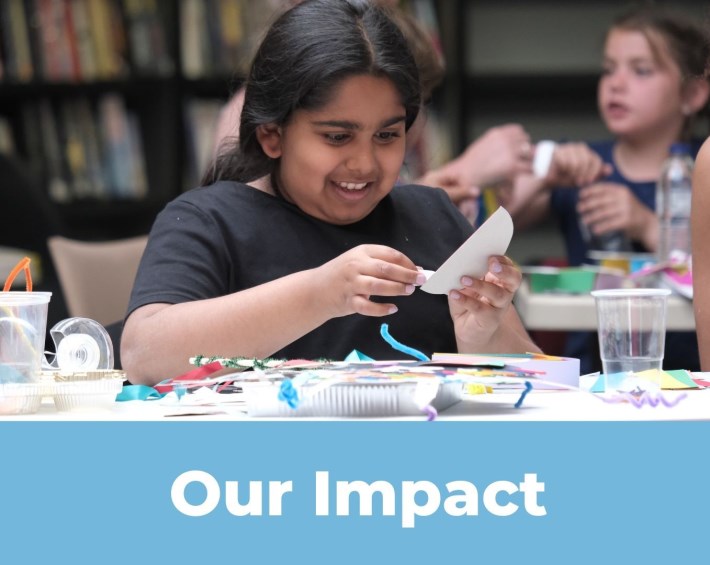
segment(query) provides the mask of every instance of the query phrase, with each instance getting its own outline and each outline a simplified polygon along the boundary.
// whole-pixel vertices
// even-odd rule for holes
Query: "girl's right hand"
[[[331,313],[330,317],[339,317],[355,313],[370,316],[380,317],[395,313],[397,309],[394,304],[370,301],[370,296],[400,296],[413,294],[416,286],[424,283],[427,279],[406,256],[397,250],[382,245],[360,245],[328,262],[315,270],[322,298],[326,300]]]
[[[548,173],[544,182],[549,186],[570,186],[581,187],[597,181],[611,174],[613,170],[611,165],[604,162],[599,155],[595,152],[585,143],[564,143],[556,146]]]

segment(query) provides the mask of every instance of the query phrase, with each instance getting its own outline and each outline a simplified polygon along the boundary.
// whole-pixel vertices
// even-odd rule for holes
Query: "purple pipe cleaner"
[[[437,411],[434,407],[430,405],[426,405],[422,410],[427,416],[427,421],[431,421],[435,420],[438,416],[438,412]]]
[[[687,397],[687,393],[682,393],[672,400],[668,399],[661,393],[655,396],[645,390],[642,394],[626,393],[621,393],[615,396],[607,398],[603,397],[598,397],[605,402],[613,404],[619,403],[627,401],[637,408],[641,408],[646,404],[654,408],[659,404],[663,404],[666,408],[671,408]]]

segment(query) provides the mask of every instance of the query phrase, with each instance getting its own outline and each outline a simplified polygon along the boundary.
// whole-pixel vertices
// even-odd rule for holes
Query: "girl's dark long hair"
[[[264,124],[285,125],[295,110],[315,110],[327,104],[335,86],[343,79],[357,75],[368,75],[387,78],[392,81],[400,95],[405,109],[407,129],[414,121],[421,105],[421,94],[417,66],[402,33],[383,8],[362,0],[306,0],[283,14],[272,24],[256,53],[247,79],[244,104],[241,115],[238,141],[223,145],[213,165],[202,179],[203,186],[221,180],[249,182],[272,173],[278,165],[278,160],[271,159],[263,151],[256,137],[257,127]]]

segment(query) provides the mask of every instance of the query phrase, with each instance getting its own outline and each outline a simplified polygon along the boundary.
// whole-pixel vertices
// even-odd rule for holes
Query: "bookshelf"
[[[220,106],[239,85],[259,33],[270,19],[279,0],[0,0],[0,151],[14,151],[43,181],[48,198],[56,204],[75,238],[104,239],[146,233],[154,217],[167,201],[196,185],[211,149],[213,124]],[[511,122],[522,123],[535,139],[592,139],[606,136],[596,110],[596,84],[603,34],[608,24],[626,5],[610,0],[402,0],[416,15],[435,14],[439,42],[448,67],[443,84],[434,95],[433,109],[445,133],[442,142],[455,154],[491,126]],[[708,21],[707,0],[676,0],[670,3]]]
[[[246,31],[261,21],[266,3],[246,0],[0,0],[0,149],[23,161],[44,186],[48,197],[63,216],[70,236],[85,239],[109,239],[146,233],[156,214],[166,202],[197,183],[204,162],[211,152],[211,132],[219,108],[239,83],[253,39]]]

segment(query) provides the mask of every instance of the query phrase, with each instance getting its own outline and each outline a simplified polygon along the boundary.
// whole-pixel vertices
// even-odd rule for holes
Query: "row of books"
[[[265,30],[277,14],[292,3],[285,0],[181,0],[179,39],[181,48],[182,74],[190,79],[221,75],[246,74],[254,51]],[[407,0],[402,2],[402,8],[411,12],[431,37],[436,49],[441,54],[441,40],[433,0]]]
[[[156,0],[1,0],[0,5],[0,80],[19,82],[41,81],[58,82],[113,80],[133,74],[166,75],[174,70],[174,61],[169,52],[165,32],[165,4]]]
[[[0,153],[22,157],[44,172],[49,194],[52,200],[61,203],[84,199],[126,199],[139,200],[147,196],[149,190],[145,170],[145,158],[138,117],[126,108],[123,100],[118,94],[106,94],[93,105],[86,97],[72,98],[56,104],[44,99],[37,103],[28,103],[22,108],[21,117],[24,139],[19,142],[14,138],[11,120],[0,114]],[[217,123],[224,104],[222,99],[197,99],[186,100],[184,110],[186,145],[186,164],[183,173],[183,188],[187,190],[196,186],[215,157]]]
[[[182,72],[186,78],[195,79],[210,76],[245,74],[247,70],[258,39],[278,10],[282,9],[287,3],[282,0],[182,0],[180,14],[180,40],[182,64]]]
[[[20,82],[40,81],[59,82],[113,80],[136,75],[167,76],[175,73],[175,62],[179,55],[182,60],[182,71],[187,78],[240,74],[246,70],[257,38],[283,2],[275,0],[118,0],[1,0],[0,5],[0,80]],[[178,34],[179,54],[171,52],[168,40],[175,30]]]
[[[148,187],[142,137],[137,116],[127,109],[122,98],[116,94],[103,95],[94,105],[85,97],[71,98],[55,104],[46,99],[34,103],[28,103],[22,107],[21,117],[24,140],[15,140],[11,122],[7,117],[0,115],[0,153],[22,156],[44,172],[49,194],[52,200],[63,203],[84,199],[126,199],[139,200],[147,196]],[[183,188],[187,190],[196,186],[215,157],[216,126],[225,102],[221,99],[196,99],[187,100],[184,106],[186,153],[185,169],[183,173]]]
[[[84,199],[141,199],[146,196],[148,189],[142,140],[138,121],[135,115],[127,109],[122,96],[112,93],[103,95],[93,103],[83,96],[56,102],[45,99],[24,104],[21,109],[22,130],[28,159],[44,173],[50,198],[59,204]],[[3,144],[10,148],[19,144],[11,141]]]

